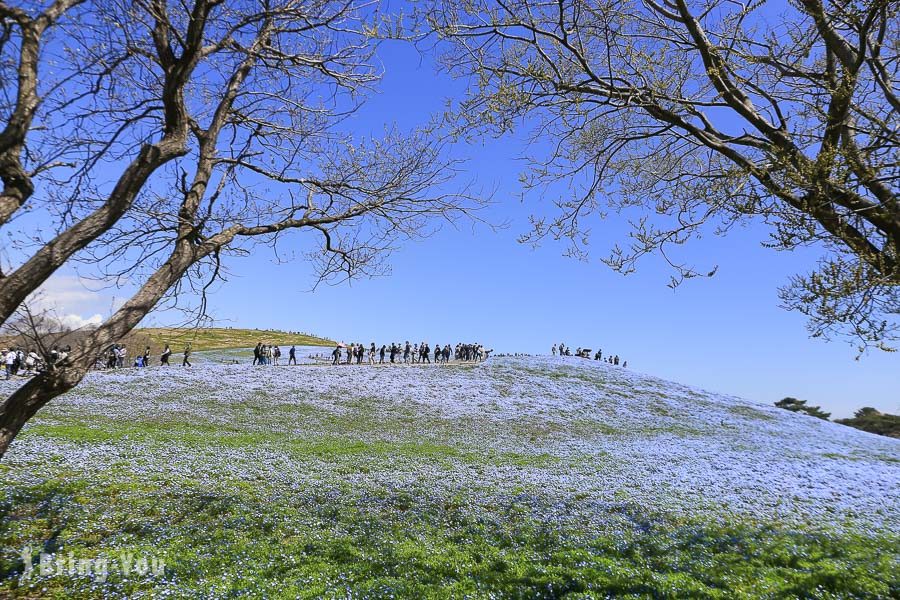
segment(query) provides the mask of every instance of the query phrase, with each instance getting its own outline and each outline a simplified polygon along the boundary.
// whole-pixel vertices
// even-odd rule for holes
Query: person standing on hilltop
[[[169,358],[172,352],[169,345],[170,344],[166,344],[164,350],[161,355],[160,360],[160,366],[169,366]]]
[[[340,349],[341,347],[339,343],[332,352],[333,359],[332,364],[332,365],[336,365],[339,363],[340,355]]]
[[[555,344],[554,344],[551,349],[552,355],[555,356],[556,356],[557,352],[557,348]]]
[[[289,350],[289,358],[288,365],[292,364],[296,366],[297,365],[296,356],[296,350],[295,346],[294,347],[293,344]]]
[[[368,352],[368,361],[370,365],[374,365],[375,363],[375,359],[376,347],[374,342],[372,342]]]
[[[382,345],[379,352],[380,357],[379,364],[384,364],[385,355],[386,351],[386,345]]]
[[[192,344],[188,343],[185,348],[183,355],[183,361],[182,366],[192,367],[192,366],[189,360],[191,352],[191,345]]]
[[[262,345],[259,341],[254,349],[254,353],[253,366],[257,365],[260,361],[261,357],[261,351]]]

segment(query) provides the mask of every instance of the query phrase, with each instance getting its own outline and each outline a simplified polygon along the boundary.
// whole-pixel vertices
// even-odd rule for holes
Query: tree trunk
[[[26,422],[51,400],[72,389],[83,379],[101,352],[130,332],[156,305],[163,296],[185,273],[191,265],[214,250],[218,246],[209,244],[199,249],[193,248],[187,240],[180,240],[170,256],[148,279],[136,294],[105,322],[77,346],[69,356],[67,365],[34,377],[6,399],[0,408],[0,461],[7,449]],[[233,234],[224,236],[219,241],[221,245],[233,239]]]
[[[50,401],[75,387],[83,378],[88,370],[79,366],[74,366],[46,372],[32,378],[8,397],[0,406],[0,461],[3,458],[9,446],[28,420],[32,418],[36,412]]]
[[[124,172],[106,202],[92,213],[51,240],[24,263],[0,281],[0,324],[4,323],[26,299],[33,292],[73,255],[95,240],[117,223],[130,207],[147,180],[157,169],[171,160],[185,153],[184,136],[177,136],[152,145],[145,145],[135,159]]]

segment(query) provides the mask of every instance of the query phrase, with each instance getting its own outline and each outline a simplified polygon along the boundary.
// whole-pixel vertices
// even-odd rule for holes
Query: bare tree
[[[10,54],[12,68],[0,62],[3,77],[16,80],[15,92],[10,94],[7,85],[3,85],[3,91],[8,94],[3,100],[2,108],[5,114],[5,125],[0,134],[0,179],[3,183],[3,188],[0,192],[0,225],[4,225],[34,192],[33,173],[26,170],[23,160],[25,145],[40,99],[38,88],[40,53],[45,32],[54,25],[62,15],[85,0],[55,0],[44,10],[35,15],[26,10],[0,2],[0,57],[6,58]]]
[[[20,242],[24,258],[0,278],[0,324],[6,321],[26,299],[60,267],[105,232],[127,213],[141,189],[158,168],[188,151],[189,121],[183,107],[185,90],[195,68],[206,50],[203,34],[209,14],[221,1],[196,3],[189,14],[191,26],[179,40],[164,40],[165,33],[139,14],[165,11],[165,2],[137,3],[134,8],[84,0],[56,0],[47,10],[30,20],[27,10],[0,6],[0,14],[6,22],[18,25],[19,36],[8,35],[11,46],[23,49],[12,63],[17,76],[16,93],[7,102],[9,145],[1,147],[6,157],[0,172],[5,182],[1,227],[26,207],[41,212],[56,222],[49,239],[35,239],[27,234]],[[155,64],[150,66],[135,44],[132,35],[160,41]],[[121,172],[113,185],[104,189],[94,183],[98,173],[110,168],[111,164]],[[38,178],[50,188],[40,202],[27,203]],[[42,61],[51,62],[58,74],[42,85],[38,68]],[[36,113],[43,121],[40,133],[32,125]],[[59,34],[53,43],[44,39],[49,31]],[[123,87],[123,81],[134,83],[141,78],[140,87]]]
[[[658,253],[674,268],[672,283],[716,272],[714,265],[702,269],[680,262],[671,251],[707,229],[725,235],[734,225],[750,219],[770,226],[771,238],[764,244],[783,251],[812,244],[823,252],[815,272],[796,276],[780,291],[784,306],[806,314],[812,336],[845,335],[862,345],[884,345],[897,334],[896,314],[900,313],[900,221],[898,152],[900,113],[897,83],[899,24],[897,1],[826,2],[822,0],[800,0],[779,4],[725,0],[632,0],[623,2],[604,0],[434,0],[426,12],[431,27],[449,44],[442,61],[451,72],[470,79],[472,85],[457,114],[460,130],[502,134],[531,117],[538,151],[525,188],[550,188],[559,178],[572,182],[552,216],[533,216],[533,229],[522,241],[538,242],[548,236],[569,241],[571,254],[584,258],[591,218],[603,218],[607,209],[628,216],[632,229],[625,248],[615,244],[604,261],[617,272],[630,273],[643,255]]]
[[[190,8],[175,2],[106,2],[128,40],[129,53],[140,63],[118,74],[116,84],[137,98],[147,96],[161,128],[142,128],[160,141],[141,141],[139,155],[152,154],[154,161],[125,164],[112,192],[126,186],[132,197],[114,222],[71,258],[97,264],[98,275],[113,280],[122,276],[141,282],[139,289],[107,320],[76,343],[68,358],[22,385],[0,405],[0,457],[23,426],[46,403],[79,383],[102,350],[128,333],[160,302],[177,296],[186,284],[201,293],[220,276],[225,256],[250,250],[258,243],[277,245],[280,237],[301,229],[319,243],[308,255],[323,279],[376,272],[396,241],[429,234],[436,222],[468,215],[479,203],[462,194],[440,192],[455,174],[453,163],[443,159],[442,146],[424,133],[405,135],[390,131],[378,140],[359,140],[336,127],[355,112],[364,91],[379,79],[372,63],[374,43],[369,5],[328,0],[249,0],[224,3],[196,0]],[[122,181],[137,169],[147,174],[139,180]]]

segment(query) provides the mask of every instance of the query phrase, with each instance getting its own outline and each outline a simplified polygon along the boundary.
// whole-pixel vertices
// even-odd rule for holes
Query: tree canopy
[[[675,247],[709,231],[726,235],[734,226],[751,221],[768,226],[767,246],[783,251],[810,245],[822,251],[817,267],[794,277],[779,291],[783,306],[806,314],[812,336],[847,336],[864,348],[871,344],[884,348],[897,336],[900,307],[900,166],[898,162],[900,103],[896,86],[900,29],[897,1],[836,2],[805,0],[787,3],[669,0],[433,0],[426,14],[431,26],[446,43],[443,65],[471,83],[469,95],[457,105],[453,120],[461,132],[500,134],[530,122],[537,153],[524,186],[545,196],[558,179],[570,181],[571,189],[557,196],[555,215],[533,217],[533,229],[522,241],[537,242],[548,237],[570,241],[570,254],[585,257],[592,223],[612,211],[624,214],[632,227],[628,242],[615,241],[604,261],[615,270],[628,274],[649,253],[660,254],[673,267],[672,286],[688,278],[714,274],[718,265],[695,266],[679,260]]]
[[[831,413],[822,411],[820,406],[807,405],[807,401],[798,399],[791,397],[786,397],[776,402],[774,406],[794,412],[797,412],[825,420],[829,419]]]
[[[875,434],[896,438],[900,438],[900,415],[895,415],[887,413],[883,413],[871,407],[863,407],[855,412],[854,417],[846,419],[837,419],[835,422]]]

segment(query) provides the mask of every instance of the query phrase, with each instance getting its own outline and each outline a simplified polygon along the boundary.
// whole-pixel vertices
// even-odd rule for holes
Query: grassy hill
[[[139,347],[144,339],[149,340],[152,349],[161,348],[168,342],[176,350],[190,342],[195,350],[214,350],[255,347],[258,342],[277,345],[320,346],[334,345],[334,341],[308,334],[271,330],[220,328],[140,328],[133,331],[130,337],[135,341],[135,348]]]
[[[136,328],[119,342],[128,347],[130,357],[141,352],[146,346],[150,346],[155,361],[166,344],[170,344],[173,351],[178,353],[190,342],[194,351],[208,351],[255,347],[257,343],[285,346],[333,346],[336,342],[306,333],[275,330],[243,329],[239,328]],[[66,335],[58,334],[54,337],[53,345],[76,344],[87,331],[77,331]],[[0,349],[8,345],[29,347],[30,343],[18,336],[0,335]]]
[[[327,598],[883,598],[900,596],[900,442],[734,397],[721,396],[595,362],[571,358],[499,358],[479,366],[248,367],[244,364],[92,373],[81,387],[42,410],[0,464],[0,596],[24,597]],[[20,550],[29,544],[33,561],[40,552],[110,560],[113,566],[104,580],[61,571],[21,578],[26,566]],[[122,555],[164,561],[161,574],[116,570]],[[15,384],[0,381],[0,393]]]

